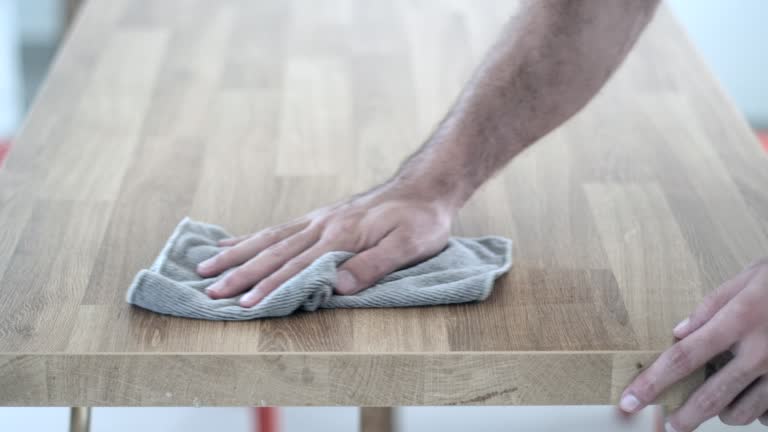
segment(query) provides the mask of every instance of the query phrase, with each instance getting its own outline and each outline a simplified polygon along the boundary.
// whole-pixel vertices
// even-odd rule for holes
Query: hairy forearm
[[[525,148],[570,118],[592,98],[622,61],[653,14],[659,0],[531,0],[524,3],[505,28],[501,36],[465,87],[451,110],[420,149],[406,160],[388,183],[404,190],[415,190],[430,197],[438,197],[456,207],[461,206],[478,187]]]

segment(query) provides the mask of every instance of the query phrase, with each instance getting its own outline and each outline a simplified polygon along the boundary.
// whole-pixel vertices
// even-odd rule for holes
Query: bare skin
[[[216,299],[242,295],[240,305],[250,308],[325,252],[341,250],[356,254],[338,268],[336,292],[345,296],[365,289],[389,273],[435,255],[446,246],[454,217],[475,190],[524,149],[566,121],[588,103],[623,60],[653,15],[659,0],[532,0],[525,2],[475,72],[450,111],[419,150],[404,161],[395,175],[372,189],[311,212],[285,224],[221,242],[223,252],[198,266],[198,274],[207,277],[238,267],[207,290],[210,297]],[[768,345],[768,264],[764,263],[740,275],[723,286],[740,285],[742,289],[721,289],[691,316],[690,327],[674,332],[682,338],[627,389],[621,408],[632,413],[652,402],[662,389],[685,376],[714,355],[715,348],[739,347],[739,366],[730,367],[734,375],[722,375],[717,384],[705,384],[684,407],[670,416],[668,425],[681,432],[691,430],[707,418],[720,414],[726,419],[741,422],[761,416],[768,407],[768,383],[754,386],[753,395],[735,408],[727,408],[736,391],[768,372],[768,349],[757,349]],[[747,309],[755,317],[742,323],[739,314]]]
[[[669,416],[666,426],[667,431],[687,432],[693,430],[706,420],[718,415],[723,422],[730,425],[746,425],[758,420],[764,425],[768,424],[768,326],[768,259],[763,257],[707,296],[692,314],[673,329],[674,335],[681,340],[668,349],[625,390],[621,403],[622,410],[636,412],[651,402],[672,384],[682,379],[720,354],[730,350],[734,357],[691,395],[683,406]]]

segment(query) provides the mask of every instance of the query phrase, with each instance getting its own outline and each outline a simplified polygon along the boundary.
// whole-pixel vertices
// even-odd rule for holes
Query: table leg
[[[279,432],[279,407],[255,407],[250,410],[254,421],[253,426],[253,432]]]
[[[394,432],[394,408],[386,407],[360,407],[360,432]]]
[[[90,421],[91,407],[70,407],[70,421],[69,432],[89,432],[90,428]]]

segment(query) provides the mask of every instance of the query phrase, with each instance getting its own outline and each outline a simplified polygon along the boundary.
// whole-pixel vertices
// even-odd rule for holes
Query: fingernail
[[[687,318],[686,318],[675,326],[673,330],[674,333],[679,333],[685,330],[688,325],[691,319]]]
[[[672,426],[670,422],[666,422],[665,425],[665,431],[668,432],[677,432],[677,430]]]
[[[218,283],[216,283],[206,288],[206,293],[210,294],[213,293],[218,293],[220,286]]]
[[[338,273],[337,278],[337,285],[336,287],[337,291],[343,294],[347,294],[351,293],[355,290],[356,286],[356,278],[348,270],[343,270]]]
[[[626,412],[631,413],[636,411],[640,405],[640,401],[632,394],[628,394],[623,396],[621,400],[619,405],[622,410]]]
[[[254,291],[249,291],[249,292],[242,296],[240,300],[240,305],[246,307],[250,307],[247,305],[253,299],[255,295]]]
[[[197,269],[199,271],[204,271],[208,269],[212,266],[213,262],[213,260],[212,259],[208,259],[198,264]]]

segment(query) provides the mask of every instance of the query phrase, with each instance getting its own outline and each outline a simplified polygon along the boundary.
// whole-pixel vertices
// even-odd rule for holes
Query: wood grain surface
[[[516,4],[508,1],[237,0],[92,0],[84,5],[0,174],[0,399],[2,405],[296,405],[601,404],[615,402],[623,386],[673,341],[671,330],[707,293],[768,249],[768,158],[666,9],[661,9],[623,66],[585,110],[516,159],[472,198],[453,227],[456,236],[503,235],[515,239],[514,266],[484,303],[394,310],[329,310],[250,322],[209,322],[161,316],[125,304],[124,294],[135,273],[151,263],[178,220],[187,215],[244,233],[280,223],[384,180],[423,140],[448,107]],[[703,377],[699,373],[672,390],[663,401],[674,406]]]

